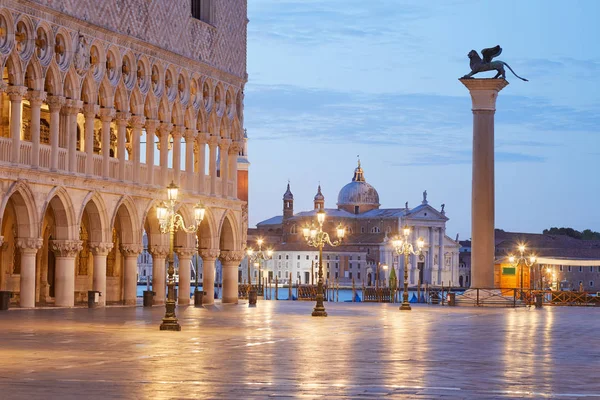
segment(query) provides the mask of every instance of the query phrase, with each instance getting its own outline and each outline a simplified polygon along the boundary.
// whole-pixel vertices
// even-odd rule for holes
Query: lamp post
[[[536,261],[536,257],[533,253],[526,257],[525,254],[526,247],[523,243],[518,245],[519,257],[512,256],[514,255],[509,255],[509,261],[512,266],[516,268],[520,268],[520,284],[521,298],[523,298],[523,266],[530,268],[534,265]]]
[[[181,327],[178,322],[175,312],[174,279],[174,240],[176,230],[180,229],[187,233],[196,233],[204,217],[205,212],[205,208],[199,203],[194,206],[194,224],[186,227],[182,216],[174,210],[177,201],[179,188],[173,181],[167,188],[167,195],[168,201],[162,203],[156,207],[157,217],[159,221],[160,231],[164,234],[169,233],[168,283],[167,284],[168,288],[166,304],[166,312],[164,317],[160,326],[160,330],[169,330],[180,331]]]
[[[326,215],[324,209],[320,209],[317,212],[317,218],[318,226],[304,227],[303,230],[303,235],[308,245],[308,246],[318,248],[319,252],[318,283],[316,299],[316,305],[312,313],[312,316],[327,316],[324,306],[323,281],[322,255],[322,251],[325,244],[328,244],[333,247],[338,246],[342,243],[345,232],[345,228],[340,225],[336,228],[338,240],[331,242],[328,233],[323,231],[323,225]]]
[[[409,241],[409,237],[411,230],[406,224],[403,230],[403,238],[397,236],[392,242],[393,247],[398,255],[404,255],[404,284],[403,301],[399,309],[402,310],[411,310],[411,307],[408,301],[408,263],[409,255],[413,254],[418,255],[421,260],[423,257],[422,250],[424,246],[424,241],[421,236],[417,241],[417,252],[415,252],[413,246]]]
[[[260,288],[261,281],[261,265],[262,261],[266,261],[272,259],[273,253],[273,249],[267,249],[265,253],[262,249],[263,239],[259,238],[257,241],[258,250],[255,253],[254,249],[250,248],[247,249],[248,261],[248,273],[249,289],[248,296],[250,299],[250,292],[253,290],[251,282],[250,268],[250,264],[253,263],[255,267],[258,267],[257,289]],[[264,295],[264,287],[263,289],[263,297]]]

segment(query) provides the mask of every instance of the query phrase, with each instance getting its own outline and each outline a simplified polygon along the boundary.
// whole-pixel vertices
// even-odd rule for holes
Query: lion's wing
[[[488,63],[492,61],[492,59],[498,56],[502,53],[502,48],[498,45],[491,48],[486,48],[481,51],[483,58],[483,62]]]

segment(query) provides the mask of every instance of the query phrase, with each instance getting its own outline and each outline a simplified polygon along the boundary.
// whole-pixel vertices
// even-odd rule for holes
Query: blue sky
[[[245,93],[245,125],[249,134],[250,180],[250,225],[282,212],[282,196],[289,178],[295,198],[295,211],[310,209],[320,181],[327,207],[334,208],[340,188],[350,180],[359,154],[368,180],[379,192],[382,207],[417,206],[426,188],[431,206],[446,204],[448,235],[470,238],[472,117],[468,92],[457,79],[469,71],[467,52],[499,44],[504,48],[500,58],[531,82],[522,82],[507,72],[508,85],[498,97],[496,117],[496,227],[513,231],[538,232],[555,225],[600,231],[600,59],[599,30],[600,1],[507,1],[299,0],[249,0],[248,51],[248,82]]]

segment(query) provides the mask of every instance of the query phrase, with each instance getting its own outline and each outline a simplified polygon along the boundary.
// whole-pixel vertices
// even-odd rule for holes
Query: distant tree
[[[582,232],[576,230],[572,228],[567,228],[563,227],[559,228],[555,227],[551,227],[550,229],[544,229],[542,234],[561,235],[565,235],[573,238],[585,240],[600,240],[600,233],[587,229]]]
[[[585,240],[600,240],[600,232],[596,232],[589,229],[585,229],[582,233],[582,238]]]

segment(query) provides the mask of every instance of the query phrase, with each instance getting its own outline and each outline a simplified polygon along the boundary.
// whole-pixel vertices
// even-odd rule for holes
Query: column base
[[[160,328],[161,331],[165,330],[172,331],[181,331],[181,327],[178,322],[176,318],[163,318],[163,322],[161,323]]]
[[[402,303],[400,307],[399,306],[399,310],[408,311],[412,309],[409,303]]]
[[[124,300],[123,303],[123,305],[135,306],[137,304],[137,300]]]
[[[314,317],[327,317],[327,313],[324,308],[325,307],[315,307],[311,315]]]
[[[230,298],[226,297],[223,297],[222,302],[224,304],[238,304],[238,300],[237,296],[235,297]]]

